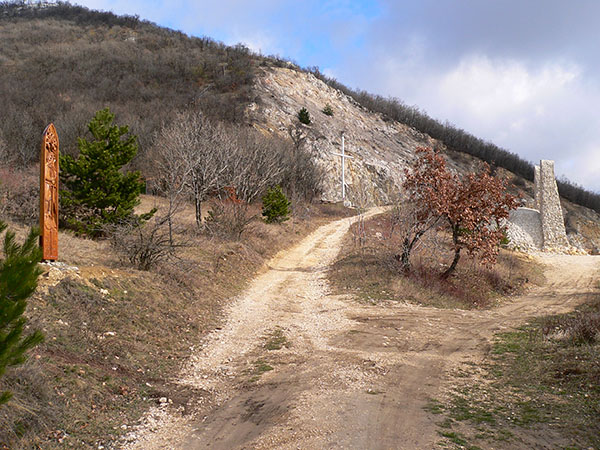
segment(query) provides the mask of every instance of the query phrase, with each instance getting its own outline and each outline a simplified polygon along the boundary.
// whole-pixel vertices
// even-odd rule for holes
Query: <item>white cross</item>
[[[345,159],[348,158],[352,159],[354,157],[346,155],[345,156],[344,134],[343,130],[341,134],[342,138],[342,147],[341,154],[339,153],[333,153],[334,155],[339,156],[341,157],[342,163],[342,173],[341,177],[342,189],[342,200],[346,199],[345,198]]]

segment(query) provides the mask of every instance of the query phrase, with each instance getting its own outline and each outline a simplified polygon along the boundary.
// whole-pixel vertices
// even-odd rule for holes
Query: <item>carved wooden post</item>
[[[59,142],[57,133],[53,124],[49,124],[44,131],[42,141],[40,159],[40,245],[43,251],[42,260],[58,260],[58,206]]]

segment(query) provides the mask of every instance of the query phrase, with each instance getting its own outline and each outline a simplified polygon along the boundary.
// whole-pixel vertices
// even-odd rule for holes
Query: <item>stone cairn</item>
[[[569,243],[566,233],[554,171],[554,161],[546,160],[541,160],[539,166],[535,166],[534,175],[534,208],[518,208],[510,213],[507,231],[508,237],[513,247],[527,251],[540,251],[558,253],[570,253],[575,250]]]

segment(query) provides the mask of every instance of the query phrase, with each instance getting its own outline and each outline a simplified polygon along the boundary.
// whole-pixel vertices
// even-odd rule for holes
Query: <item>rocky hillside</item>
[[[26,8],[7,2],[0,4],[0,98],[5,107],[0,127],[0,168],[32,169],[37,163],[39,134],[48,122],[54,122],[60,130],[62,152],[77,153],[77,138],[85,133],[87,123],[95,111],[109,106],[139,139],[140,150],[133,167],[144,170],[157,132],[182,109],[197,108],[213,119],[243,126],[248,120],[258,129],[289,138],[291,133],[305,141],[326,173],[323,200],[341,201],[341,160],[333,154],[341,151],[341,131],[346,135],[347,175],[348,199],[356,205],[386,203],[401,181],[404,169],[418,146],[445,146],[422,131],[433,134],[457,151],[446,150],[455,168],[460,171],[473,167],[478,160],[474,156],[459,152],[467,148],[452,142],[451,136],[478,142],[474,136],[464,136],[426,116],[420,119],[431,126],[413,128],[403,124],[408,116],[421,116],[409,108],[405,112],[397,103],[352,90],[317,73],[307,72],[283,61],[254,54],[242,45],[230,47],[209,38],[196,38],[127,16],[118,16],[60,2],[51,8]],[[567,229],[575,243],[593,251],[600,246],[600,217],[590,210],[564,202]],[[531,183],[513,173],[498,169],[514,183],[514,188],[528,203],[532,196]],[[579,203],[593,207],[597,195],[578,188]],[[313,124],[306,126],[298,124],[297,112],[304,107],[310,112]],[[486,148],[488,158],[500,163],[508,152]],[[322,113],[326,105],[331,105],[333,116]],[[48,54],[52,55],[52,64],[48,64]],[[511,154],[519,162],[528,164]]]
[[[341,151],[341,132],[345,134],[345,152],[353,158],[346,160],[347,199],[355,206],[388,203],[401,184],[405,168],[414,157],[416,148],[420,146],[437,147],[445,151],[452,166],[460,172],[473,169],[479,162],[477,158],[461,153],[450,151],[440,142],[412,128],[364,108],[349,96],[328,85],[310,73],[299,71],[294,68],[269,67],[263,69],[257,74],[254,86],[255,101],[248,106],[248,116],[254,126],[266,132],[290,137],[290,133],[301,134],[325,171],[323,201],[341,202],[341,158],[333,154]],[[595,253],[600,247],[600,215],[591,210],[562,199],[563,211],[571,244]],[[534,184],[504,169],[498,169],[498,174],[510,181],[512,191],[523,199],[524,206],[532,206]],[[303,107],[309,111],[312,121],[310,125],[299,124],[297,113]],[[332,117],[322,112],[326,105],[330,105],[333,111]]]
[[[284,136],[290,134],[290,127],[299,130],[306,138],[307,144],[326,172],[323,201],[341,201],[341,158],[333,154],[341,152],[341,133],[345,132],[345,151],[352,159],[346,159],[346,181],[349,199],[355,204],[365,201],[369,205],[389,202],[389,191],[401,183],[404,169],[418,146],[431,146],[437,144],[431,138],[413,129],[394,121],[385,121],[381,114],[369,112],[343,93],[330,87],[309,73],[283,68],[271,68],[263,71],[257,78],[255,90],[259,100],[248,107],[255,126]],[[309,111],[312,123],[307,126],[298,123],[297,114],[303,106]],[[327,115],[321,110],[329,104],[334,112],[332,116]]]

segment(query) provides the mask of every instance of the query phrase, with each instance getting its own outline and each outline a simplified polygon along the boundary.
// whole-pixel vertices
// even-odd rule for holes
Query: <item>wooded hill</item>
[[[138,159],[143,158],[159,128],[181,109],[198,108],[213,118],[236,123],[245,122],[244,109],[254,98],[252,86],[256,68],[261,65],[296,66],[280,58],[258,56],[242,45],[228,46],[205,37],[199,38],[158,26],[133,16],[119,16],[61,2],[49,7],[26,6],[23,2],[2,2],[0,8],[0,97],[4,110],[4,119],[0,125],[0,157],[7,165],[24,167],[36,161],[40,131],[52,120],[61,131],[62,150],[75,153],[77,138],[85,133],[87,123],[96,111],[108,106],[139,137],[140,151]],[[533,165],[510,152],[450,124],[437,121],[416,107],[406,105],[399,99],[376,96],[364,91],[351,89],[319,72],[318,68],[308,68],[314,75],[353,98],[364,107],[415,128],[444,143],[448,148],[475,156],[493,165],[505,168],[528,180],[533,180]],[[563,197],[573,202],[600,212],[600,196],[566,180],[560,180],[558,189]]]

